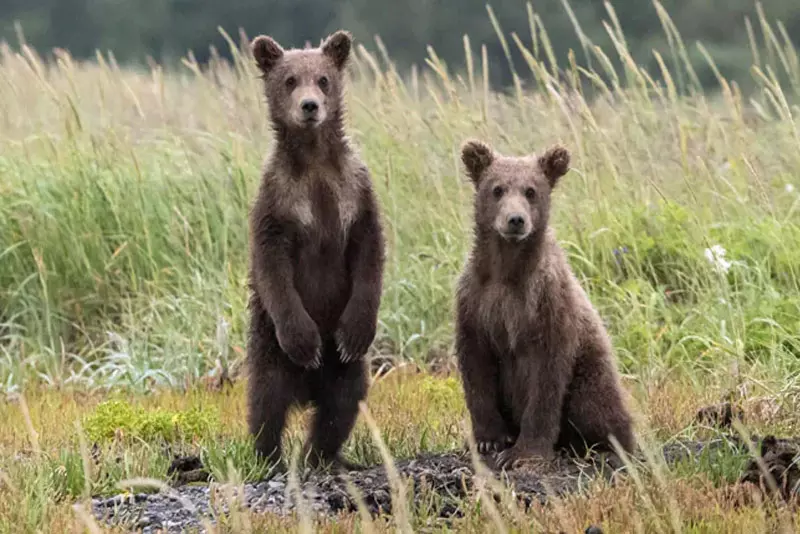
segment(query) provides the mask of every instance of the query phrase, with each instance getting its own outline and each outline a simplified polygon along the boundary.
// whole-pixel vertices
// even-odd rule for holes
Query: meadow
[[[453,359],[453,287],[472,242],[472,189],[461,168],[458,148],[467,137],[484,138],[502,152],[525,155],[561,142],[573,153],[573,168],[554,193],[552,222],[572,266],[608,326],[637,416],[637,430],[644,445],[717,433],[694,420],[698,408],[727,399],[742,407],[748,432],[800,436],[800,59],[780,24],[761,15],[752,21],[753,75],[760,85],[756,94],[742,95],[735,81],[720,78],[717,92],[702,91],[686,58],[688,47],[665,12],[659,12],[673,48],[658,56],[659,72],[646,72],[632,61],[611,9],[607,27],[616,47],[600,50],[587,41],[568,64],[554,64],[546,31],[530,7],[531,36],[498,35],[506,48],[521,47],[526,63],[514,65],[516,85],[505,93],[491,92],[485,82],[489,69],[480,45],[465,38],[465,69],[446,67],[431,49],[425,65],[407,75],[396,70],[379,40],[357,46],[347,98],[349,131],[373,173],[389,247],[379,331],[371,354],[392,371],[375,379],[367,404],[393,458],[462,447],[465,410]],[[117,493],[119,481],[137,477],[165,479],[169,449],[200,453],[218,483],[264,477],[267,468],[254,461],[246,433],[242,366],[246,331],[247,215],[272,138],[262,88],[242,35],[229,39],[234,61],[217,58],[202,67],[188,55],[180,69],[119,67],[111,53],[98,53],[95,61],[79,62],[60,49],[50,61],[23,43],[0,49],[0,319],[0,532],[76,532],[98,528],[80,510],[89,495]],[[509,531],[580,532],[591,523],[619,532],[792,532],[800,518],[797,509],[773,502],[743,504],[730,493],[746,457],[732,453],[722,461],[692,463],[661,472],[645,471],[612,487],[598,483],[588,493],[561,498],[524,514],[465,503],[466,514],[451,527],[475,532],[504,525]],[[221,531],[295,531],[298,519],[241,514],[242,524],[220,525]],[[369,464],[383,459],[367,423],[361,418],[345,454]],[[395,523],[371,523],[357,515],[316,521],[311,526],[325,532],[392,530]],[[408,520],[414,530],[434,529],[424,511],[412,511]],[[292,424],[292,443],[302,439],[302,413]],[[217,388],[220,376],[230,376],[233,388]]]

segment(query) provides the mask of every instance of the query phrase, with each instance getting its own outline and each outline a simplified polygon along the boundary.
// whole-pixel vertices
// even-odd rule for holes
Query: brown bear
[[[304,453],[313,466],[321,462],[353,465],[343,460],[339,451],[351,432],[357,418],[359,402],[367,396],[368,378],[364,357],[375,336],[382,289],[384,245],[380,216],[369,172],[345,135],[343,93],[345,70],[351,48],[351,34],[340,31],[326,38],[319,48],[285,50],[271,37],[259,36],[252,41],[252,52],[263,79],[274,136],[273,150],[264,167],[262,181],[250,214],[250,322],[247,349],[248,375],[248,420],[258,456],[276,460],[281,458],[281,440],[289,409],[310,404],[316,408]]]
[[[609,448],[612,434],[628,452],[635,446],[631,420],[624,398],[608,335],[600,318],[572,272],[549,224],[551,190],[568,170],[570,155],[564,147],[552,147],[541,156],[511,157],[498,154],[481,141],[467,141],[462,148],[462,160],[475,187],[474,247],[458,283],[456,302],[456,352],[475,440],[480,453],[497,452],[496,466],[511,469],[518,460],[552,457],[557,448],[586,452],[588,447]]]

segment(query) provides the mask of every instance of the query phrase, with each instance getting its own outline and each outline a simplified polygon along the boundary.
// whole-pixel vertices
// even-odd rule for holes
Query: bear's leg
[[[501,452],[498,456],[496,464],[503,469],[510,469],[519,461],[537,458],[548,460],[552,457],[560,432],[563,409],[572,368],[575,360],[575,353],[570,343],[557,343],[551,340],[547,345],[553,348],[549,354],[524,351],[515,357],[520,364],[515,369],[513,391],[514,411],[521,414],[520,423],[520,431],[513,446]]]
[[[359,411],[359,402],[366,398],[368,386],[368,377],[365,362],[361,359],[346,364],[340,361],[335,342],[326,343],[323,368],[313,372],[314,378],[310,388],[310,393],[316,408],[306,449],[311,464],[332,463],[347,469],[356,469],[358,466],[343,459],[339,451],[353,430]]]
[[[514,436],[501,412],[499,393],[500,370],[497,359],[471,322],[461,312],[456,329],[456,352],[465,400],[472,424],[472,433],[479,453],[484,454],[502,451],[513,444]]]
[[[302,369],[294,367],[279,347],[273,326],[265,312],[261,309],[259,303],[251,303],[251,322],[247,350],[248,382],[247,388],[248,408],[248,424],[250,433],[255,437],[255,450],[257,456],[277,463],[281,458],[281,440],[289,409],[301,398],[302,380]]]
[[[578,361],[569,390],[568,399],[565,406],[564,421],[559,445],[570,448],[580,454],[591,448],[613,451],[610,438],[611,434],[628,454],[634,450],[635,444],[631,417],[626,406],[621,385],[610,355],[603,346],[590,348]]]

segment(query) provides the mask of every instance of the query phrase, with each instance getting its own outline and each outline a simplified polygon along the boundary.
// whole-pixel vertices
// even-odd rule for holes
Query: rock
[[[151,518],[145,515],[140,518],[136,523],[136,527],[134,528],[141,529],[142,529],[151,525]]]
[[[167,471],[167,476],[173,477],[175,485],[181,485],[199,482],[205,482],[209,480],[210,476],[208,472],[204,469],[201,459],[197,456],[193,456],[176,457],[172,462]]]
[[[203,466],[201,459],[195,455],[189,455],[191,456],[175,457],[168,468],[167,474],[170,475],[176,472],[186,472],[202,468]]]
[[[762,442],[760,453],[763,463],[772,479],[780,496],[787,500],[800,495],[800,439],[780,439],[773,436],[766,436]],[[770,482],[754,458],[748,464],[739,481],[752,484],[769,493],[773,492]]]
[[[732,427],[733,420],[736,419],[743,421],[743,414],[741,410],[738,406],[734,406],[731,402],[724,402],[719,404],[708,406],[700,409],[696,416],[696,422],[717,428],[728,429]]]

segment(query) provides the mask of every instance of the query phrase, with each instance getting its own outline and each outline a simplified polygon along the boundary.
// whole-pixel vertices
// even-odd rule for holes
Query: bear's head
[[[292,129],[313,129],[340,115],[342,105],[343,75],[351,50],[352,38],[348,32],[338,31],[324,40],[320,47],[285,50],[271,37],[260,35],[252,41],[251,48],[256,64],[261,72],[273,121],[284,127]]]
[[[509,157],[498,154],[483,142],[473,140],[465,143],[462,148],[462,160],[476,189],[475,212],[476,223],[480,231],[494,232],[506,241],[514,243],[524,241],[533,235],[542,235],[548,224],[551,192],[563,175],[569,170],[570,154],[565,148],[558,146],[552,147],[540,156]]]

